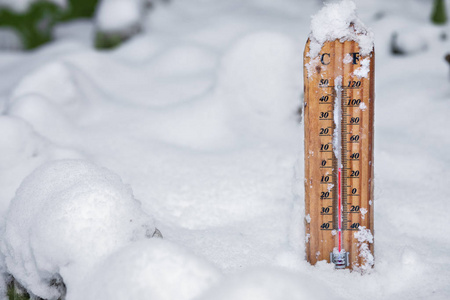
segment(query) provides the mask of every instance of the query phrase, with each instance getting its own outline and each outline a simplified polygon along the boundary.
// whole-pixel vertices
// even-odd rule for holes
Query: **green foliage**
[[[18,35],[22,41],[23,49],[33,49],[53,40],[53,28],[57,23],[71,20],[79,18],[93,18],[99,0],[68,0],[67,8],[63,9],[54,3],[47,0],[39,0],[32,3],[25,12],[17,12],[13,11],[8,8],[0,6],[0,28],[5,27],[13,29]],[[128,32],[119,32],[115,33],[105,32],[96,32],[95,47],[99,49],[110,49],[116,47],[140,31],[140,27],[138,24],[136,28]]]
[[[67,8],[63,9],[54,3],[47,0],[39,0],[32,3],[25,12],[16,12],[4,7],[0,7],[0,27],[7,27],[13,29],[19,36],[22,41],[23,49],[32,49],[51,41],[53,38],[53,28],[57,23],[71,20],[79,18],[93,18],[99,0],[68,0],[67,4]],[[116,47],[140,31],[140,27],[126,32],[97,32],[95,39],[95,47],[99,49],[111,49]]]
[[[123,36],[119,34],[115,33],[108,33],[100,32],[100,31],[96,33],[95,43],[95,47],[98,49],[112,49],[120,45],[123,41],[127,39]]]
[[[89,18],[93,17],[94,14],[97,6],[98,0],[68,0],[68,9],[64,11],[61,15],[60,20],[63,21],[71,20],[79,18]]]
[[[53,3],[43,0],[32,3],[27,11],[22,13],[15,12],[5,8],[0,8],[0,27],[9,27],[15,30],[19,35],[23,43],[24,49],[31,49],[43,44],[51,40],[53,28],[57,20],[60,13],[60,8]]]
[[[103,31],[98,28],[96,32],[95,43],[95,47],[98,49],[110,49],[114,48],[118,46],[132,37],[142,31],[141,24],[137,24],[133,27],[127,29],[125,28],[121,30],[108,32],[109,31]]]
[[[68,0],[68,8],[64,10],[57,5],[47,0],[41,0],[33,2],[25,12],[16,12],[4,7],[0,7],[0,27],[7,27],[11,28],[17,32],[21,39],[25,49],[32,49],[37,47],[52,40],[53,28],[58,22],[72,20],[78,18],[89,18],[94,15],[98,0]]]
[[[446,11],[445,0],[435,0],[432,14],[431,19],[433,23],[438,24],[445,24],[447,21],[447,16]]]
[[[15,285],[11,283],[8,287],[7,295],[9,300],[30,300],[30,298],[28,294],[26,293],[21,293],[17,292],[14,286]]]
[[[8,299],[11,300],[30,300],[31,298],[24,288],[19,285],[13,278],[8,284],[7,295]],[[59,290],[62,291],[65,295],[65,286],[63,283],[54,281],[49,285],[53,286],[58,285],[64,290]],[[44,300],[40,298],[35,296],[33,299],[40,300]],[[57,300],[62,300],[61,298]]]

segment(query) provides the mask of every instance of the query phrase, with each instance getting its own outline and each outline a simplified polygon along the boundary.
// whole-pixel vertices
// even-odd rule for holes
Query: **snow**
[[[360,67],[356,69],[353,73],[353,74],[359,78],[367,78],[370,70],[370,58],[364,58],[360,63]]]
[[[368,210],[365,208],[360,208],[361,217],[364,221],[365,217],[366,213],[367,215]]]
[[[303,125],[297,112],[302,105],[302,51],[310,30],[310,17],[321,9],[322,1],[279,0],[225,1],[175,0],[165,5],[157,5],[144,19],[143,32],[113,51],[96,52],[88,41],[93,23],[71,23],[57,28],[57,40],[32,52],[0,52],[0,129],[0,211],[3,251],[0,268],[37,293],[56,294],[46,283],[61,276],[67,288],[67,300],[75,299],[85,290],[90,295],[145,291],[160,286],[166,295],[179,292],[175,298],[232,299],[256,294],[261,299],[319,298],[322,290],[332,299],[450,299],[450,249],[447,187],[450,174],[448,116],[450,110],[449,67],[443,58],[450,48],[450,41],[441,39],[438,33],[449,27],[417,31],[428,47],[399,56],[390,53],[393,32],[413,45],[406,28],[427,28],[430,8],[427,1],[357,0],[358,14],[374,33],[376,49],[375,153],[375,193],[374,204],[375,264],[370,274],[338,270],[323,261],[312,267],[305,261]],[[24,191],[31,179],[26,179],[16,197],[15,193],[22,181],[38,166],[66,158],[84,159],[79,164],[90,166],[94,180],[80,178],[80,185],[68,187],[63,184],[70,176],[58,176],[52,184],[32,175],[38,186],[60,189],[60,196],[25,197]],[[99,206],[107,203],[120,205],[117,214],[152,217],[164,236],[163,240],[147,239],[142,229],[133,241],[132,225],[112,222],[114,214],[98,213]],[[64,228],[83,224],[80,213],[94,214],[89,223],[93,226],[85,237]],[[115,202],[88,202],[92,198],[74,195],[78,191],[101,196],[105,190],[119,196]],[[192,276],[192,290],[178,290],[166,282]],[[158,260],[146,254],[165,252],[173,258],[175,272],[169,272],[170,259]],[[92,193],[86,187],[101,184],[103,176],[114,178],[109,186]],[[100,239],[110,240],[117,236],[117,243],[106,250]],[[96,233],[103,222],[112,223],[100,238]],[[24,246],[10,248],[12,235]],[[18,229],[17,235],[8,234],[12,228]],[[139,277],[144,272],[152,281]],[[96,242],[83,243],[91,238]],[[93,254],[84,254],[92,248]]]
[[[313,76],[316,72],[316,67],[320,64],[321,64],[319,55],[318,57],[317,55],[315,58],[311,59],[309,63],[305,64],[305,65],[307,72],[308,77],[309,77]]]
[[[319,279],[309,277],[308,274],[300,274],[277,268],[269,268],[261,269],[255,268],[234,276],[230,276],[224,279],[218,287],[212,289],[198,300],[225,300],[229,299],[238,300],[256,299],[267,300],[283,300],[288,299],[292,300],[309,299],[321,300],[329,299],[330,290],[326,282]],[[341,299],[339,296],[333,299]]]
[[[22,120],[20,119],[9,116],[2,116],[0,119],[0,125],[2,129],[2,134],[0,137],[0,143],[3,155],[0,156],[0,169],[7,169],[12,167],[19,162],[33,156],[37,150],[39,141],[38,142],[33,134],[32,127]]]
[[[351,55],[347,53],[344,58],[343,61],[344,64],[349,64],[353,62],[353,59]]]
[[[105,32],[120,32],[130,30],[139,25],[142,18],[144,6],[144,0],[101,0],[96,12],[96,24],[99,30]]]
[[[76,290],[72,294],[68,294],[68,298],[83,300],[110,300],[137,299],[145,295],[145,298],[165,300],[177,299],[182,300],[195,299],[212,286],[218,283],[221,276],[220,272],[208,262],[191,253],[179,245],[160,239],[152,239],[134,243],[121,249],[110,256],[95,268],[85,279],[83,287]]]
[[[77,20],[68,21],[57,25],[54,29],[53,34],[53,38],[59,42],[64,41],[71,41],[76,40],[85,44],[86,45],[92,45],[92,36],[94,36],[94,27],[91,21],[84,19],[75,19]]]
[[[259,32],[246,35],[241,38],[228,50],[220,61],[217,93],[219,98],[226,99],[227,110],[233,115],[238,114],[244,116],[250,114],[263,120],[270,119],[282,120],[294,115],[299,106],[297,97],[300,77],[298,70],[301,66],[301,61],[294,42],[290,37],[274,32]],[[263,59],[265,64],[260,64]]]
[[[48,285],[50,281],[61,278],[69,288],[77,283],[97,261],[134,240],[150,237],[154,231],[153,220],[141,210],[140,203],[135,200],[129,187],[123,184],[118,176],[93,164],[80,160],[59,160],[40,167],[24,180],[11,203],[7,213],[1,248],[9,272],[31,293],[45,299],[52,299],[60,296],[57,287]]]
[[[434,44],[440,40],[445,39],[447,35],[448,29],[446,26],[434,26],[430,24],[423,26],[419,26],[413,22],[409,22],[409,24],[403,24],[403,26],[399,27],[395,33],[392,37],[392,43],[396,50],[402,53],[414,54],[426,51],[430,46],[432,44]]]
[[[23,48],[22,42],[17,34],[13,29],[9,28],[0,28],[0,49],[7,50],[19,50]]]
[[[355,41],[359,44],[361,56],[367,56],[372,52],[374,43],[373,38],[373,34],[362,22],[356,14],[356,4],[350,0],[344,0],[337,3],[326,3],[324,7],[317,14],[312,17],[311,24],[311,31],[310,38],[311,40],[309,56],[313,59],[318,55],[323,44],[328,41],[340,40],[341,41]]]
[[[358,240],[359,256],[363,258],[363,264],[354,268],[354,269],[363,273],[371,272],[374,264],[374,257],[372,253],[369,248],[369,243],[373,243],[373,236],[370,230],[364,227],[365,226],[360,226],[358,231],[354,233],[354,237]]]
[[[361,102],[359,106],[359,107],[363,112],[366,108],[367,110],[367,105],[363,102]]]

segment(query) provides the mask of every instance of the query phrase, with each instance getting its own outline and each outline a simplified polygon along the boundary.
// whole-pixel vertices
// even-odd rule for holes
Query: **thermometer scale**
[[[351,269],[366,268],[373,265],[373,133],[374,111],[374,52],[362,57],[358,42],[337,40],[324,43],[317,57],[309,57],[311,40],[305,46],[304,65],[305,102],[304,107],[305,133],[305,204],[306,252],[307,260],[312,264],[322,260],[334,263],[337,269]]]

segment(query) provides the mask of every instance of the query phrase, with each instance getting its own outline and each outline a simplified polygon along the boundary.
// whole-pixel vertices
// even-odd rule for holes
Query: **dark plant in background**
[[[14,280],[13,279],[8,283],[7,292],[7,296],[9,300],[30,300],[30,296],[22,286]]]
[[[98,0],[68,0],[68,9],[63,12],[60,18],[60,21],[66,21],[75,19],[80,18],[92,18],[95,12],[97,6]]]
[[[8,27],[16,31],[22,41],[24,49],[31,49],[43,44],[51,40],[52,36],[53,27],[57,21],[60,10],[60,8],[53,3],[46,1],[39,1],[31,4],[26,12],[17,12],[4,8],[0,8],[0,27]]]
[[[450,67],[450,53],[447,53],[444,58],[445,60],[449,65]]]
[[[398,32],[396,31],[391,34],[391,53],[395,55],[409,55],[425,51],[429,48],[432,40],[438,40],[445,41],[447,38],[445,27],[437,26],[431,26],[427,28],[426,26],[418,26],[405,29]],[[446,11],[445,0],[434,0],[430,21],[436,25],[444,25],[447,21],[447,15]]]
[[[135,35],[141,31],[141,28],[135,27],[132,31],[114,32],[106,32],[99,30],[96,31],[95,36],[95,47],[98,49],[112,49],[118,46]]]
[[[435,0],[434,3],[431,19],[434,24],[445,24],[447,21],[446,8],[445,4],[445,0]]]
[[[32,3],[25,12],[17,12],[5,7],[0,7],[0,27],[13,29],[19,36],[22,41],[23,49],[32,49],[37,47],[52,40],[53,35],[53,27],[59,22],[67,21],[79,18],[89,18],[94,15],[98,0],[69,0],[67,8],[63,9],[54,3],[47,0],[41,0]]]

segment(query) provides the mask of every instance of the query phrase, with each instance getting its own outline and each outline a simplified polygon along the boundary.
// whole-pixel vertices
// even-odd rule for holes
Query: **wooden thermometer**
[[[373,265],[373,133],[374,111],[374,52],[366,56],[361,55],[358,43],[354,41],[333,41],[324,43],[317,57],[309,57],[311,40],[305,46],[304,65],[305,102],[304,107],[305,133],[305,178],[306,250],[307,260],[312,264],[322,260],[333,262],[338,269],[349,268],[353,269],[366,268]]]

